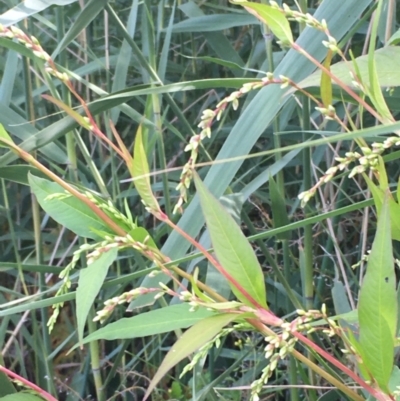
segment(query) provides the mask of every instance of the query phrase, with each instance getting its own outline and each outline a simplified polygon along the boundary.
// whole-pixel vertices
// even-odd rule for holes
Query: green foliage
[[[107,232],[108,228],[88,206],[66,193],[64,189],[57,184],[30,174],[28,178],[30,186],[42,208],[54,218],[58,223],[63,225],[75,233],[83,237],[94,239],[102,238],[96,232],[104,231]]]
[[[1,401],[40,401],[43,399],[40,397],[36,396],[32,394],[24,393],[20,392],[17,394],[13,394],[5,396],[0,398]]]
[[[274,35],[278,38],[282,45],[289,46],[294,42],[293,37],[289,22],[284,14],[280,10],[265,4],[260,4],[248,2],[240,0],[234,0],[233,2],[241,5],[248,11],[253,14],[259,19],[265,23],[270,28]]]
[[[374,397],[379,400],[395,399],[399,377],[394,362],[399,310],[393,262],[399,251],[390,241],[400,239],[398,157],[399,108],[398,35],[395,29],[395,12],[384,0],[348,0],[338,5],[337,0],[310,1],[289,2],[288,6],[238,1],[233,4],[185,1],[30,1],[9,0],[0,4],[0,139],[10,144],[0,147],[1,302],[0,342],[6,368],[11,367],[46,399],[86,399],[90,394],[99,401],[120,397],[128,401],[145,397],[207,400],[257,399],[270,396],[291,400]],[[0,373],[0,399],[38,399],[37,395],[13,392],[8,378]],[[52,333],[47,332],[48,307],[64,304]],[[358,365],[358,371],[349,370],[344,348]],[[333,392],[324,393],[327,381],[336,388]],[[92,320],[107,321],[101,329]],[[181,363],[192,358],[185,369]]]
[[[387,195],[378,218],[377,232],[368,259],[367,270],[363,280],[358,307],[360,330],[360,344],[365,366],[371,377],[370,379],[376,381],[381,389],[388,393],[388,384],[391,376],[394,356],[394,340],[397,333],[397,307],[396,280],[391,242],[391,236],[390,213]]]
[[[286,208],[285,200],[282,195],[282,194],[277,185],[273,177],[269,177],[269,188],[271,199],[271,207],[273,215],[274,227],[275,228],[286,226],[290,223]],[[282,240],[286,240],[290,239],[290,231],[282,234],[277,235],[277,239]]]
[[[158,212],[160,209],[157,201],[152,192],[149,175],[149,168],[147,160],[146,151],[143,142],[142,126],[139,126],[135,139],[134,156],[131,173],[134,180],[135,186],[138,192],[146,207],[147,207],[152,211]]]
[[[4,372],[0,372],[0,397],[4,397],[5,396],[14,394],[17,392],[14,386],[11,381]],[[0,358],[1,363],[4,363],[2,358]]]
[[[187,304],[173,305],[160,309],[156,309],[148,312],[144,312],[134,317],[121,319],[95,331],[84,339],[83,344],[100,339],[110,340],[119,339],[127,339],[148,336],[167,332],[178,329],[187,328],[212,315],[213,313],[204,309],[199,309],[193,312]]]
[[[11,138],[7,132],[4,128],[2,124],[0,124],[0,146],[5,147],[9,147],[1,140],[4,140],[8,142],[12,143],[12,139]]]
[[[223,315],[213,316],[202,320],[194,325],[183,334],[170,350],[164,359],[148,388],[144,399],[147,399],[157,384],[166,373],[174,366],[182,360],[197,350],[209,341],[221,331],[221,329],[238,317],[234,314],[221,314]]]
[[[222,267],[226,279],[230,282],[232,290],[239,300],[249,305],[259,307],[266,307],[266,292],[261,268],[257,259],[250,245],[235,221],[232,217],[218,201],[214,198],[201,181],[196,174],[194,178],[201,205],[216,256]]]
[[[387,88],[400,86],[400,78],[397,72],[396,67],[400,61],[400,47],[394,46],[387,46],[373,52],[373,56],[376,72],[376,76],[381,87],[387,87]],[[330,69],[332,74],[339,78],[343,82],[347,85],[351,86],[354,82],[354,78],[349,74],[349,63],[341,60],[340,62],[333,64]],[[355,60],[359,74],[359,79],[367,87],[371,85],[369,69],[369,55],[365,55],[355,58]],[[321,71],[318,70],[300,82],[299,86],[303,88],[307,88],[311,86],[318,86],[321,79]]]
[[[96,260],[80,271],[78,285],[76,293],[77,317],[77,325],[78,337],[81,344],[82,342],[84,331],[84,327],[91,308],[100,290],[107,275],[108,270],[110,266],[116,259],[118,252],[116,249],[110,249],[100,255]]]

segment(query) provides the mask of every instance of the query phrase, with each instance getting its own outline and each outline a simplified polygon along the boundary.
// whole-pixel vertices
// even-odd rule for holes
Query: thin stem
[[[292,350],[291,353],[295,358],[302,362],[316,373],[320,375],[336,387],[355,400],[360,401],[365,400],[343,383],[325,371],[305,356],[296,350]],[[372,394],[375,394],[377,391],[368,385],[353,372],[319,347],[306,337],[295,331],[291,334],[304,342],[307,342],[307,346],[319,353],[337,367],[348,375],[365,389]],[[261,333],[266,336],[276,335],[276,333],[256,319],[245,319]],[[381,399],[383,401],[393,401],[389,398]]]
[[[321,368],[305,356],[296,350],[293,350],[292,353],[293,357],[294,357],[303,363],[311,369],[320,376],[324,378],[338,389],[348,396],[352,399],[358,401],[364,401],[364,398],[359,395],[348,387],[343,383],[337,379]]]
[[[15,380],[20,382],[25,386],[31,389],[36,392],[41,396],[48,401],[58,401],[58,400],[44,390],[39,387],[33,383],[21,376],[13,372],[5,367],[1,365],[0,366],[0,372],[4,373],[9,377]]]
[[[102,210],[85,196],[68,184],[47,168],[39,162],[31,155],[13,143],[3,139],[1,141],[6,144],[17,153],[17,155],[27,162],[31,164],[37,168],[45,174],[51,179],[62,187],[72,195],[83,202],[107,225],[118,235],[122,236],[126,236],[127,233],[116,223]]]
[[[94,379],[95,386],[97,398],[98,401],[106,401],[106,395],[104,390],[101,372],[100,350],[99,343],[97,340],[94,340],[89,343],[92,371]],[[93,305],[88,318],[88,327],[89,335],[97,330],[96,324],[93,320],[95,313]]]
[[[355,373],[331,355],[309,339],[301,333],[295,331],[291,333],[302,342],[312,349],[313,349],[328,361],[338,368],[352,379],[361,386],[373,396],[381,401],[392,401],[391,397],[374,388],[369,385]]]
[[[178,226],[173,223],[170,219],[166,218],[163,221],[176,231],[201,252],[206,258],[228,281],[232,285],[239,291],[240,291],[245,298],[255,307],[260,310],[264,310],[264,307],[257,302],[240,284],[235,278],[231,276],[207,250],[199,243],[192,238]]]
[[[321,70],[330,76],[331,79],[341,88],[346,92],[355,100],[360,104],[373,116],[382,123],[384,123],[383,119],[367,102],[358,95],[349,87],[345,84],[338,78],[334,75],[324,66],[297,44],[293,42],[292,48],[297,51],[308,59]]]

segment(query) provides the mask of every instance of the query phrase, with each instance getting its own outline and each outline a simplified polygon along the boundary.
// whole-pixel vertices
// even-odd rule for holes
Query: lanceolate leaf
[[[103,339],[108,340],[123,339],[127,339],[159,334],[189,327],[203,319],[212,316],[214,312],[202,308],[192,312],[190,305],[183,303],[162,308],[143,313],[133,317],[121,319],[102,328],[89,335],[83,340],[83,344],[96,340]]]
[[[84,204],[74,197],[70,196],[60,199],[47,199],[48,195],[59,194],[63,194],[67,195],[65,190],[59,185],[44,179],[29,174],[28,178],[30,187],[37,198],[40,205],[53,219],[78,235],[83,237],[95,239],[101,239],[101,237],[94,233],[93,230],[108,232],[111,231],[88,206]]]
[[[368,53],[368,68],[370,84],[369,89],[367,93],[377,111],[386,119],[388,123],[393,121],[393,117],[392,117],[384,98],[380,86],[375,57],[375,53],[377,33],[380,18],[383,4],[383,1],[378,1],[378,6],[375,15],[372,28],[369,48]]]
[[[387,45],[397,45],[400,41],[400,30],[397,30],[391,37],[388,42]]]
[[[228,14],[213,14],[188,18],[173,25],[172,30],[174,33],[183,32],[209,32],[222,31],[226,29],[236,28],[240,26],[255,24],[259,23],[254,17],[245,13],[241,14],[233,13]],[[184,2],[183,6],[189,4]]]
[[[0,372],[0,396],[16,393],[16,391],[12,383],[6,375],[2,372]],[[2,399],[1,397],[0,400]]]
[[[58,45],[56,49],[51,56],[53,59],[73,41],[95,18],[103,9],[108,2],[108,0],[90,0],[86,2],[83,9],[68,31],[63,38],[63,39]]]
[[[219,262],[229,275],[235,280],[237,284],[230,283],[232,290],[238,299],[248,305],[255,306],[255,303],[266,309],[266,293],[263,274],[255,253],[241,230],[232,217],[218,201],[208,190],[201,181],[197,174],[194,174],[194,179],[202,208],[216,256]],[[255,302],[249,301],[249,295]]]
[[[232,2],[240,5],[244,7],[247,11],[255,16],[267,25],[268,25],[271,30],[276,37],[281,41],[283,45],[289,45],[294,42],[291,30],[290,25],[284,14],[279,10],[265,4],[261,4],[252,2],[247,2],[239,0],[233,0]]]
[[[392,239],[400,241],[400,204],[396,203],[391,194],[387,194],[390,214],[391,227]],[[378,214],[381,212],[384,201],[385,195],[385,191],[380,188],[364,173],[363,176],[367,183],[369,190],[371,191]]]
[[[142,227],[137,227],[135,228],[129,232],[129,234],[134,240],[142,243],[146,243],[147,246],[154,249],[157,249],[157,246],[154,241],[150,236],[149,232],[145,229]]]
[[[2,142],[2,138],[3,139],[11,143],[13,143],[13,141],[7,132],[4,128],[2,124],[0,124],[0,147],[4,147],[8,148],[8,146]]]
[[[43,398],[40,397],[33,394],[19,392],[19,393],[7,395],[8,396],[2,397],[1,396],[0,401],[43,401]]]
[[[224,327],[235,319],[239,315],[233,314],[221,314],[204,319],[186,331],[173,346],[164,359],[156,374],[150,384],[143,399],[146,400],[157,384],[165,375],[169,370],[185,358],[200,348],[209,341],[213,339],[221,330]]]
[[[330,105],[332,105],[332,83],[331,79],[329,75],[323,71],[322,70],[320,90],[321,96],[321,97],[323,104],[326,108]],[[326,67],[329,71],[332,58],[333,52],[329,49],[326,57],[323,63],[324,67]]]
[[[0,397],[3,397],[7,395],[16,393],[17,392],[9,377],[3,372],[0,372]],[[2,355],[0,355],[0,364],[4,365],[4,361]]]
[[[74,2],[79,0],[42,0],[38,1],[32,0],[26,0],[19,3],[19,4],[11,9],[0,15],[0,24],[7,26],[13,25],[22,20],[30,16],[40,12],[53,5],[66,5]]]
[[[362,284],[358,309],[360,332],[360,344],[364,358],[364,363],[367,369],[371,374],[371,379],[376,381],[382,390],[386,392],[392,370],[394,354],[394,342],[397,326],[397,300],[395,284],[396,280],[394,268],[394,261],[392,247],[391,230],[388,198],[386,195],[378,219],[378,225],[376,234],[368,260],[367,270]]]
[[[398,73],[398,67],[400,63],[400,47],[396,46],[387,46],[374,52],[374,57],[376,68],[376,73],[381,87],[395,87],[400,86],[400,76]],[[346,84],[350,86],[352,85],[353,79],[350,74],[351,64],[350,62],[338,62],[340,63],[333,64],[330,69],[333,74]],[[366,85],[370,85],[370,81],[368,65],[368,55],[355,58],[362,82]],[[299,83],[298,86],[304,88],[312,86],[319,86],[321,79],[321,71],[318,70]],[[294,90],[289,90],[287,94],[293,93]]]
[[[91,307],[102,286],[107,274],[109,267],[117,257],[118,251],[114,248],[102,254],[97,260],[96,260],[87,267],[80,271],[78,285],[76,293],[77,315],[77,326],[79,342],[82,344],[85,323]]]
[[[58,106],[59,108],[63,110],[69,115],[76,121],[77,121],[79,125],[87,129],[90,129],[89,125],[91,125],[85,120],[83,116],[82,116],[74,110],[72,108],[61,101],[49,95],[42,95],[42,97]]]
[[[149,169],[146,152],[143,143],[142,128],[140,125],[135,136],[134,156],[131,174],[134,180],[134,184],[139,194],[145,205],[153,211],[160,211],[158,203],[152,192],[151,187],[149,175]]]

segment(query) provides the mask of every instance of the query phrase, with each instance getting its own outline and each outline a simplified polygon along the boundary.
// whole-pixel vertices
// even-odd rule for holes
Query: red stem
[[[327,360],[346,374],[361,386],[373,396],[381,401],[387,401],[392,399],[389,395],[385,394],[369,385],[362,379],[350,369],[317,345],[306,337],[297,331],[293,331],[291,334],[309,347],[317,352]]]
[[[242,294],[252,305],[258,309],[264,310],[265,308],[261,305],[238,283],[236,279],[232,277],[208,251],[196,241],[185,232],[176,225],[167,217],[162,220],[175,230],[182,236],[198,249],[230,283],[235,286],[236,289],[242,293]]]
[[[302,48],[295,43],[293,43],[292,48],[307,58],[321,70],[328,74],[332,80],[359,103],[363,105],[363,107],[371,113],[376,119],[382,123],[385,121],[382,121],[382,117],[359,96],[349,87],[333,74],[332,74],[330,70],[324,66]]]
[[[4,373],[8,376],[20,382],[26,386],[37,392],[38,394],[44,398],[49,401],[58,401],[58,400],[44,390],[39,387],[33,383],[26,379],[11,371],[5,367],[1,365],[0,366],[0,372]]]

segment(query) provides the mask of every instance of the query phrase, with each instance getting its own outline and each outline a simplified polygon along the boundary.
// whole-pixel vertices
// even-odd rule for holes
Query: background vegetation
[[[199,132],[198,126],[204,109],[214,109],[219,102],[246,83],[262,79],[268,70],[298,83],[315,71],[315,66],[293,49],[281,48],[269,28],[243,9],[226,1],[119,0],[31,1],[4,0],[0,5],[0,24],[16,26],[37,39],[62,72],[67,72],[77,93],[88,103],[97,123],[109,139],[114,142],[110,119],[131,154],[139,124],[142,128],[151,172],[151,186],[162,208],[188,234],[198,239],[207,248],[211,246],[194,188],[190,190],[183,215],[171,214],[179,197],[178,185],[182,167],[189,158],[184,149],[191,137]],[[376,233],[376,212],[364,179],[342,172],[332,181],[317,190],[315,198],[302,209],[298,194],[311,188],[335,162],[334,158],[356,149],[359,144],[346,137],[331,144],[329,138],[344,131],[338,121],[326,121],[303,94],[284,95],[285,89],[276,84],[242,96],[236,111],[230,104],[220,121],[213,123],[211,138],[204,140],[198,156],[198,173],[212,193],[221,200],[249,238],[264,272],[269,306],[279,317],[290,317],[297,308],[318,309],[325,303],[330,316],[356,309],[364,259]],[[28,184],[28,172],[43,176],[7,148],[0,148],[0,347],[4,365],[62,400],[140,400],[165,355],[182,331],[131,339],[98,340],[67,353],[78,341],[75,297],[79,270],[87,266],[83,257],[71,274],[72,287],[68,293],[55,295],[61,284],[58,275],[84,241],[42,211]],[[0,36],[0,122],[15,141],[59,176],[83,190],[93,190],[122,211],[129,210],[138,225],[147,229],[164,254],[190,274],[199,266],[201,280],[229,299],[230,287],[180,235],[147,212],[120,157],[106,143],[79,126],[76,120],[41,95],[48,94],[73,108],[80,105],[58,78],[43,74],[45,66],[30,56],[23,44]],[[249,400],[250,386],[265,366],[263,335],[250,332],[233,332],[196,364],[193,370],[180,378],[185,362],[179,363],[159,384],[151,396],[153,400]],[[372,25],[371,14],[378,3],[371,0],[321,1],[287,1],[294,10],[298,6],[328,24],[330,32],[348,58],[367,54]],[[108,271],[104,284],[89,314],[84,335],[94,333],[101,324],[92,320],[105,301],[144,284],[152,288],[160,279],[147,277],[152,264],[134,249],[123,251]],[[281,364],[263,392],[263,399],[287,399],[334,400],[347,399],[319,377],[315,377],[300,363],[291,358]],[[336,93],[336,113],[342,121],[363,133],[369,144],[390,131],[369,133],[368,128],[376,126],[376,119]],[[292,28],[299,45],[321,62],[326,57],[325,36],[312,28],[292,22]],[[160,308],[175,300],[167,298],[154,303],[151,293],[117,309],[107,323],[145,311]],[[383,47],[397,30],[396,1],[386,0],[379,24],[377,47]],[[388,180],[395,185],[399,177],[398,151],[392,150],[385,155]],[[354,363],[339,352],[340,345],[322,334],[313,339],[347,365]],[[383,93],[395,118],[400,108],[399,91]],[[50,335],[47,325],[54,303],[66,302]],[[307,141],[326,138],[311,148]],[[319,97],[318,88],[309,91]]]

